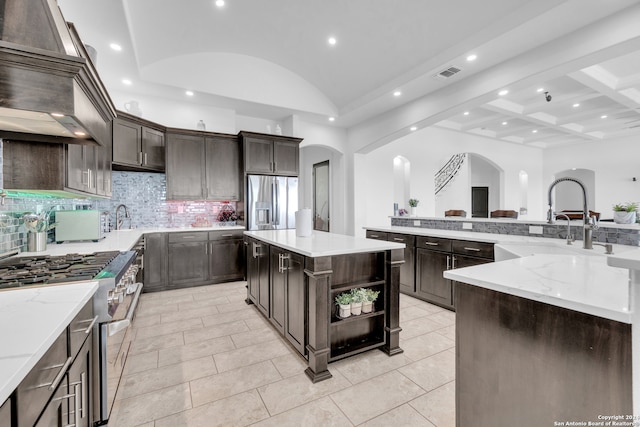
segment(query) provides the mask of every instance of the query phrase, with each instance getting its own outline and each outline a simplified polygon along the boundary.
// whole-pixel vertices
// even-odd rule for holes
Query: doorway
[[[472,214],[472,218],[489,218],[489,187],[471,187],[471,196]]]
[[[330,173],[329,160],[312,165],[313,167],[313,226],[314,230],[324,231],[329,232],[330,228],[329,206],[330,194]]]

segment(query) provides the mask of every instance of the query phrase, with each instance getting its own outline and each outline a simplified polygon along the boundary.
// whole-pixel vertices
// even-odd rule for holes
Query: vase
[[[351,314],[354,315],[360,315],[362,310],[362,302],[352,302],[351,305]]]
[[[362,303],[362,313],[371,313],[373,309],[373,301],[366,301]]]
[[[630,212],[624,211],[614,211],[614,222],[618,224],[632,224],[636,222],[636,212],[634,211]]]
[[[339,307],[338,316],[341,318],[346,318],[351,316],[351,304],[339,304],[338,307]]]
[[[410,216],[415,217],[416,215],[417,207],[415,207],[411,206],[410,209]]]

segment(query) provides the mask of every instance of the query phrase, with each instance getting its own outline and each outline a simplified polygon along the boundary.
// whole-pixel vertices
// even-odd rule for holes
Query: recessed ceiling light
[[[328,120],[332,122],[335,121],[335,117],[329,117]]]
[[[132,81],[128,79],[123,79],[122,82],[123,84],[128,85],[132,85]]]
[[[219,7],[223,7],[225,5],[225,1],[223,0],[216,0],[215,3],[216,6]]]
[[[580,106],[580,103],[575,103],[574,102],[573,107],[576,108]]]
[[[604,119],[605,119],[609,116],[606,115],[603,115],[599,118]]]
[[[544,88],[540,87],[542,88],[538,88],[537,91],[539,93],[544,91]]]
[[[400,91],[396,91],[392,94],[396,97],[398,97],[402,95],[402,92]]]
[[[110,46],[111,49],[115,51],[121,51],[122,49],[121,45],[120,45],[116,43],[111,43]]]
[[[476,54],[472,54],[468,56],[467,56],[466,60],[469,62],[471,62],[477,59],[477,55]]]
[[[465,111],[463,114],[463,115],[468,116],[470,114],[469,111]]]
[[[73,133],[77,136],[86,136],[86,133],[81,131],[76,131]]]
[[[184,93],[188,96],[194,96],[194,92],[190,90],[188,90]]]
[[[416,126],[412,126],[410,129],[410,131],[416,131],[417,129],[417,127]]]
[[[538,130],[532,130],[532,134],[533,132],[534,134],[538,132]]]
[[[501,123],[503,124],[501,125],[506,125],[509,123],[505,121]]]
[[[505,89],[506,90],[501,90],[498,94],[499,96],[503,96],[509,93],[509,91]]]
[[[65,117],[65,115],[60,113],[51,113],[51,116],[59,118]]]
[[[337,42],[336,38],[334,37],[329,37],[328,42],[331,45],[335,45]]]

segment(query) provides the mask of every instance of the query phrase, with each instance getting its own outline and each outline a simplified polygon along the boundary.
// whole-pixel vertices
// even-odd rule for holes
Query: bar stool
[[[466,217],[467,214],[466,211],[462,210],[448,210],[444,212],[445,217]]]
[[[512,218],[517,219],[518,217],[518,212],[514,210],[495,210],[490,213],[490,217],[493,218]]]

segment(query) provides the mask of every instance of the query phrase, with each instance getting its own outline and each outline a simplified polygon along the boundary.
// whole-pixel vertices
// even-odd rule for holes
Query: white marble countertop
[[[98,288],[98,282],[84,282],[80,283],[0,291],[0,367],[0,405],[6,400],[77,314],[87,301],[89,301]]]
[[[115,230],[108,233],[105,238],[97,242],[77,242],[57,244],[53,243],[48,243],[46,251],[34,252],[22,252],[17,256],[32,255],[63,255],[71,253],[91,253],[99,251],[123,251],[130,250],[143,234],[157,232],[187,232],[210,231],[239,230],[244,230],[245,226],[213,226],[209,227],[162,228],[140,228],[119,230]]]
[[[273,245],[310,257],[317,257],[381,251],[405,248],[404,244],[357,237],[339,234],[316,231],[309,237],[296,237],[296,230],[261,230],[259,231],[245,231],[244,234]]]

